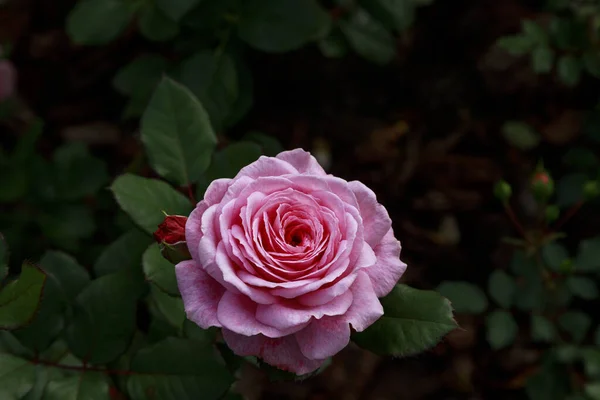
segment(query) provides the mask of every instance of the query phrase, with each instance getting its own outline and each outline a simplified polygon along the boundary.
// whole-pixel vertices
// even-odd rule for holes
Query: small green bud
[[[551,205],[546,208],[545,213],[546,222],[551,223],[557,220],[560,215],[560,209],[555,205]]]
[[[562,261],[559,267],[559,271],[565,274],[567,274],[572,273],[574,269],[574,265],[571,259],[566,259]]]
[[[588,181],[584,184],[583,189],[583,195],[586,200],[590,200],[600,195],[600,184],[596,181]]]
[[[508,202],[508,201],[512,195],[512,188],[508,182],[501,180],[496,183],[494,189],[494,194],[497,199],[504,203]]]
[[[540,170],[534,174],[531,180],[531,186],[533,193],[535,197],[538,201],[546,201],[554,192],[554,182],[548,172],[544,170]]]

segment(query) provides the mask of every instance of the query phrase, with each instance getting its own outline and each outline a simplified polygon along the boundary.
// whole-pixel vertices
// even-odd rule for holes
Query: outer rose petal
[[[294,150],[282,152],[277,155],[276,158],[283,160],[287,162],[297,169],[299,173],[303,174],[314,175],[326,175],[326,173],[314,157],[310,153],[305,151],[301,149],[294,149]]]
[[[264,324],[258,321],[255,316],[257,307],[257,304],[247,297],[243,295],[235,294],[231,292],[225,292],[218,305],[217,316],[220,322],[225,328],[245,336],[251,336],[261,334],[271,338],[275,338],[285,336],[295,332],[300,329],[302,329],[305,325],[291,327],[288,329],[278,329]]]
[[[225,292],[225,288],[208,275],[194,260],[187,260],[179,263],[175,266],[178,285],[183,301],[188,319],[198,324],[201,328],[206,329],[212,326],[221,327],[221,325],[217,318],[217,308],[220,300]]]
[[[384,206],[378,203],[374,192],[359,181],[353,181],[348,183],[349,187],[354,193],[357,199],[359,207],[359,211],[363,221],[364,229],[364,240],[374,248],[381,240],[391,227],[391,220],[387,211]]]
[[[297,174],[296,169],[288,163],[277,158],[261,156],[258,160],[241,169],[234,179],[237,180],[243,176],[255,179],[262,177],[287,175],[290,174]]]
[[[223,337],[229,348],[236,354],[240,356],[255,356],[261,358],[267,363],[280,369],[292,372],[301,375],[312,372],[319,368],[325,360],[312,360],[307,358],[302,354],[296,341],[293,336],[289,336],[273,339],[260,335],[250,336],[250,337],[237,334],[227,329],[222,329]]]
[[[391,291],[407,268],[407,264],[400,260],[401,244],[394,236],[393,230],[390,228],[380,243],[376,246],[374,250],[377,257],[377,262],[371,267],[365,270],[371,281],[377,297],[383,297]]]
[[[325,317],[319,320],[314,320],[305,328],[295,334],[296,339],[303,355],[310,359],[325,359],[336,354],[343,349],[349,344],[350,336],[350,328],[348,323],[343,316],[337,316],[335,317]]]
[[[287,329],[307,323],[313,318],[320,319],[326,316],[342,315],[348,310],[352,303],[352,292],[348,291],[342,295],[337,297],[329,303],[323,305],[312,307],[293,307],[278,303],[271,305],[259,305],[256,314],[256,318],[263,323],[281,329]]]
[[[372,324],[384,314],[383,308],[372,287],[371,281],[366,273],[361,271],[351,288],[353,295],[353,303],[345,315],[346,322],[349,322],[356,331],[361,332]]]

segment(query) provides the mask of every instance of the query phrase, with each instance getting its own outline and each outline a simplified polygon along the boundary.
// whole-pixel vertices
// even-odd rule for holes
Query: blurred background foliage
[[[0,260],[8,253],[11,276],[18,273],[24,259],[51,269],[58,264],[70,263],[83,271],[69,289],[76,295],[90,277],[112,276],[115,266],[143,266],[147,278],[160,271],[156,249],[146,250],[151,241],[119,208],[109,188],[114,177],[126,172],[155,178],[140,138],[140,120],[161,77],[167,75],[187,87],[204,105],[219,141],[209,166],[190,188],[173,176],[183,195],[200,199],[211,180],[231,176],[258,156],[300,146],[312,152],[328,171],[349,180],[359,179],[373,189],[390,213],[409,268],[402,281],[421,288],[436,288],[453,302],[461,327],[428,354],[402,359],[381,358],[352,346],[341,353],[321,375],[302,382],[272,382],[252,367],[244,368],[237,388],[248,398],[325,399],[600,399],[600,340],[597,279],[600,268],[600,218],[598,196],[600,123],[600,2],[593,0],[336,0],[19,0],[0,0],[0,74],[10,66],[16,71],[17,89],[0,100],[0,230],[3,236]],[[64,342],[52,342],[65,323],[54,311],[66,307],[59,300],[44,307],[32,325],[4,338],[0,348],[68,360]],[[174,284],[163,277],[161,291],[153,287],[147,311],[154,316],[146,341],[154,345],[143,365],[152,365],[151,353],[166,348],[183,355],[183,344],[160,342],[178,326],[186,338],[205,337],[183,322],[180,305],[164,294]],[[542,197],[531,178],[542,163],[554,186]],[[49,392],[57,398],[75,381],[68,375]],[[494,186],[501,178],[508,182],[512,196],[494,194]],[[144,382],[134,382],[128,389],[133,398],[143,397]],[[88,387],[104,387],[103,377],[88,376]],[[0,95],[9,85],[6,76],[0,76]],[[77,356],[78,340],[67,340]],[[130,363],[126,353],[113,364]],[[93,289],[110,286],[107,277]],[[31,332],[46,329],[46,338]],[[140,347],[135,335],[130,348]]]

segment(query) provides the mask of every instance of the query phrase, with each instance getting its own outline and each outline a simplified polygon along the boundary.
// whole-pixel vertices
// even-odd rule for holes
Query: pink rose
[[[230,348],[240,356],[257,356],[267,363],[300,375],[316,370],[326,359],[342,350],[349,342],[351,330],[363,331],[384,314],[379,298],[389,293],[407,267],[399,258],[401,246],[394,236],[389,215],[371,190],[358,181],[349,182],[326,173],[309,153],[298,149],[281,153],[276,157],[264,157],[242,169],[235,178],[214,180],[186,222],[186,239],[192,258],[176,265],[177,280],[188,318],[203,328],[221,327],[224,339]]]
[[[12,96],[15,90],[16,82],[16,72],[11,62],[7,60],[0,59],[0,102],[5,100],[11,96]],[[0,55],[2,54],[2,50],[0,46]]]

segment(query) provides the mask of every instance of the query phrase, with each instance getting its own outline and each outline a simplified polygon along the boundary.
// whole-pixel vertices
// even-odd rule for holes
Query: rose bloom
[[[276,157],[263,157],[244,168],[232,179],[219,179],[212,182],[186,223],[186,241],[193,259],[176,264],[176,275],[188,318],[202,328],[221,327],[224,341],[239,356],[257,356],[270,365],[301,375],[318,369],[328,357],[332,356],[348,345],[352,328],[361,332],[383,315],[383,309],[379,299],[390,292],[407,267],[399,258],[402,245],[394,236],[389,215],[371,190],[358,181],[349,182],[326,173],[309,153],[297,149],[281,153]]]

